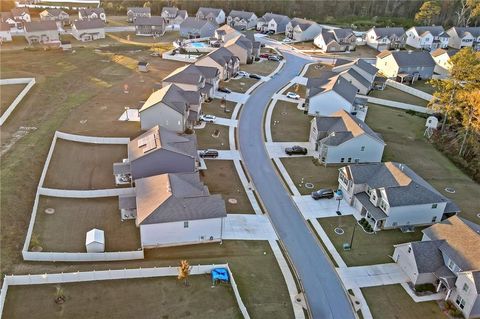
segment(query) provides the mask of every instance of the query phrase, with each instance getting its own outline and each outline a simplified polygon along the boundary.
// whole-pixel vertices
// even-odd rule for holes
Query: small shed
[[[149,63],[144,61],[139,61],[138,64],[138,71],[141,72],[148,72]]]
[[[86,237],[86,242],[85,242],[87,253],[97,253],[104,252],[105,250],[105,240],[104,231],[95,228],[87,232]]]

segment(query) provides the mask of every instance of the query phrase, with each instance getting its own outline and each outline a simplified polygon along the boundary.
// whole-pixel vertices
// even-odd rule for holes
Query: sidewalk
[[[336,213],[338,206],[338,201],[334,199],[325,199],[315,200],[309,195],[304,195],[300,196],[292,196],[297,206],[306,220],[329,217],[334,217],[338,216]],[[340,203],[340,207],[339,209],[342,215],[353,215],[355,210],[352,206],[348,205],[343,199]],[[315,187],[312,191],[316,191]]]
[[[225,98],[225,100],[240,103],[245,103],[249,96],[249,94],[237,93],[238,92],[225,93],[217,91],[214,94],[214,98],[222,99]]]
[[[220,125],[227,126],[237,127],[238,123],[238,120],[225,118],[217,117],[215,121],[214,120],[214,124]]]
[[[263,215],[247,214],[228,214],[224,221],[223,239],[228,240],[277,240],[277,236],[267,216]]]

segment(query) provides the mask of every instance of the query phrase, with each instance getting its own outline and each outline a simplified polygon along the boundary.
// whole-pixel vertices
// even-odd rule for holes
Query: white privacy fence
[[[4,124],[4,123],[17,106],[33,86],[36,83],[35,78],[15,78],[13,79],[0,79],[0,85],[26,84],[25,88],[22,90],[10,105],[0,117],[0,126]]]
[[[416,105],[398,102],[394,101],[367,96],[368,102],[375,104],[387,106],[394,108],[402,109],[406,110],[410,110],[422,113],[432,114],[433,112],[431,109],[424,107]]]
[[[174,276],[178,275],[178,267],[155,267],[153,268],[145,268],[129,269],[111,270],[80,272],[46,274],[28,275],[17,275],[5,276],[0,294],[0,319],[2,313],[9,286],[18,285],[28,285],[51,284],[112,280],[147,278]],[[211,273],[214,268],[225,268],[229,271],[230,282],[233,289],[236,300],[244,318],[250,318],[247,310],[241,298],[238,288],[228,264],[221,264],[217,265],[214,264],[210,265],[202,265],[192,266],[190,275],[199,275]]]
[[[46,196],[66,198],[96,198],[111,197],[123,195],[135,195],[134,188],[119,188],[111,189],[89,190],[73,190],[55,189],[40,187],[37,194]]]
[[[130,140],[129,138],[109,137],[100,137],[86,136],[67,133],[56,131],[55,136],[62,139],[72,141],[85,143],[100,144],[128,144]]]
[[[425,100],[429,101],[433,99],[433,95],[427,93],[404,84],[394,81],[390,79],[387,79],[386,84],[392,87],[402,91],[406,93],[410,94]]]

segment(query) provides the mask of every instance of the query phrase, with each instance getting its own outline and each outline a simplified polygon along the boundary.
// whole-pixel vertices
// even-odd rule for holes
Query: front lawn
[[[272,61],[264,59],[259,60],[261,61],[256,61],[251,64],[241,65],[240,70],[253,74],[256,74],[262,76],[266,76],[270,75],[273,71],[275,71],[279,64],[279,62]]]
[[[305,98],[306,92],[306,86],[296,83],[292,85],[283,93],[286,94],[289,92],[292,92],[298,94],[301,98]]]
[[[392,87],[386,86],[384,90],[375,90],[371,91],[369,95],[373,97],[399,102],[416,105],[426,107],[429,102],[425,100],[399,90]]]
[[[323,72],[328,68],[329,69],[325,64],[321,63],[316,63],[308,66],[308,68],[304,75],[305,77],[309,78],[313,78],[320,77]]]
[[[242,93],[244,93],[254,85],[258,80],[251,78],[244,77],[236,79],[231,79],[227,82],[223,82],[219,85],[222,87],[226,87],[235,92]]]
[[[227,126],[214,124],[210,123],[206,123],[205,127],[201,129],[196,129],[195,131],[197,138],[197,149],[208,149],[229,150],[229,135],[228,137],[229,127]]]
[[[227,118],[231,118],[231,113],[232,113],[235,106],[235,103],[230,101],[225,101],[225,106],[223,109],[221,105],[222,101],[221,99],[214,99],[211,101],[202,103],[202,112],[205,114],[213,115],[218,117]]]
[[[272,138],[274,142],[301,142],[308,141],[310,129],[310,123],[312,118],[313,117],[303,113],[303,111],[297,108],[297,103],[288,102],[281,100],[277,100],[271,118],[271,128]]]

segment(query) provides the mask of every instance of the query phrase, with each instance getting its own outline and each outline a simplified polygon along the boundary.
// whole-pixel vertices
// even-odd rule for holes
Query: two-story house
[[[165,19],[167,25],[171,26],[174,25],[180,25],[188,16],[188,14],[186,10],[180,10],[176,7],[163,7],[161,12],[161,16]]]
[[[166,26],[164,18],[160,16],[153,16],[151,17],[137,17],[134,22],[135,29],[136,35],[145,36],[152,36],[157,37],[162,36],[165,32]]]
[[[447,77],[450,73],[452,67],[451,58],[459,51],[456,49],[441,49],[439,48],[430,53],[436,64],[434,71],[434,75],[438,78],[443,78]]]
[[[410,46],[418,49],[422,49],[430,51],[434,50],[438,48],[447,48],[450,36],[444,30],[442,26],[414,26],[406,31],[406,44]]]
[[[351,51],[355,50],[356,46],[356,40],[357,38],[351,29],[344,29],[340,28],[334,29],[324,29],[314,38],[314,44],[318,47],[325,52],[340,52]]]
[[[106,17],[105,10],[102,8],[83,8],[85,9],[80,9],[78,12],[80,21],[81,20],[98,19],[99,19],[106,23],[107,18]]]
[[[72,28],[71,32],[74,37],[78,40],[85,42],[92,41],[105,38],[105,24],[103,20],[99,19],[86,19],[84,20],[77,20],[72,23]]]
[[[480,50],[480,27],[453,27],[446,31],[450,37],[449,41],[448,46],[455,49],[460,49],[464,47],[471,47],[476,51]]]
[[[213,37],[216,29],[217,29],[217,24],[208,20],[204,20],[193,17],[187,17],[180,25],[180,36],[188,39]]]
[[[59,27],[63,27],[64,25],[69,24],[69,14],[62,10],[60,9],[50,8],[43,11],[39,14],[41,20],[44,21],[55,21]]]
[[[0,43],[13,41],[12,40],[11,31],[10,25],[8,23],[4,22],[0,22]]]
[[[462,313],[465,318],[480,318],[480,226],[457,216],[453,216],[445,220],[423,230],[423,239],[419,241],[395,245],[394,252],[392,258],[401,268],[414,286],[424,284],[433,284],[436,288],[436,292],[444,294],[444,299],[452,302]]]
[[[339,169],[339,187],[342,191],[344,200],[372,225],[374,231],[403,227],[417,226],[434,224],[452,216],[460,211],[457,205],[436,190],[406,165],[392,162],[384,163],[354,164]]]
[[[330,116],[317,116],[311,120],[311,124],[309,140],[315,151],[315,155],[323,164],[354,163],[377,162],[381,161],[385,144],[381,137],[372,130],[363,122],[343,109],[334,113]]]
[[[31,15],[28,8],[26,7],[16,7],[11,9],[11,14],[13,19],[18,23],[32,22],[31,21]]]
[[[374,27],[367,31],[366,36],[366,44],[371,47],[379,51],[387,50],[400,49],[405,47],[406,41],[405,30],[400,27],[396,27],[380,28]]]
[[[218,25],[225,23],[226,16],[224,11],[222,9],[214,8],[200,7],[196,13],[196,17],[197,19],[206,20],[216,23]]]
[[[24,35],[29,45],[36,43],[48,44],[59,40],[59,34],[57,25],[55,21],[34,21],[30,22],[25,22],[24,25],[25,34]]]
[[[214,67],[219,70],[220,78],[222,80],[227,80],[233,77],[239,70],[240,65],[240,61],[238,57],[234,55],[231,51],[224,47],[221,47],[209,53],[197,61],[195,65],[201,66]]]
[[[151,17],[151,8],[149,7],[128,7],[127,10],[127,21],[129,22],[133,22],[139,17]]]
[[[265,13],[262,17],[257,19],[257,23],[256,30],[266,33],[271,33],[275,34],[280,33],[285,33],[287,24],[290,22],[290,18],[288,16],[271,13]]]
[[[258,17],[252,12],[235,10],[231,10],[229,14],[226,19],[228,25],[229,25],[237,30],[249,30],[255,28],[257,24],[257,21]]]
[[[352,62],[339,65],[332,68],[332,71],[340,73],[340,75],[352,84],[358,89],[358,93],[365,95],[367,95],[371,90],[376,88],[380,89],[384,88],[386,82],[386,78],[378,76],[378,70],[375,66],[368,62],[364,59],[357,59]]]
[[[214,38],[222,43],[224,43],[230,40],[239,36],[243,35],[243,34],[227,24],[224,25],[216,29],[214,34]]]
[[[220,71],[215,67],[202,66],[193,64],[191,64],[178,68],[167,76],[162,81],[162,86],[167,86],[170,84],[174,84],[182,89],[186,91],[194,91],[199,92],[202,96],[204,101],[210,98],[212,98],[219,85],[220,78]]]
[[[254,59],[259,56],[260,47],[259,43],[241,34],[236,37],[231,39],[224,44],[224,47],[234,54],[239,60],[240,64],[249,64],[253,63]]]
[[[307,41],[313,40],[322,30],[321,26],[316,23],[316,22],[309,20],[298,18],[294,18],[287,24],[286,29],[286,36],[296,42]]]
[[[413,81],[420,79],[431,79],[433,75],[436,64],[429,52],[423,51],[412,51],[384,51],[378,54],[376,58],[376,66],[383,75],[389,78],[400,80],[402,83],[404,80]]]

